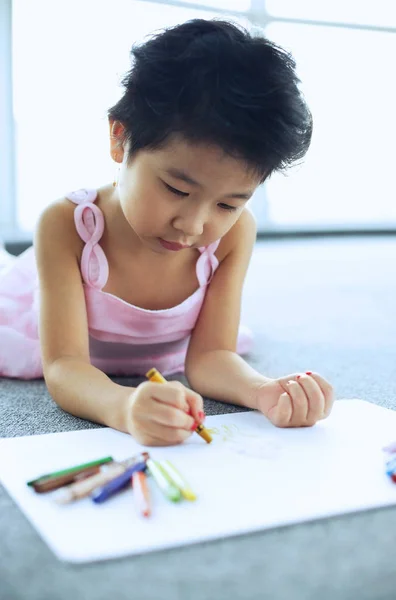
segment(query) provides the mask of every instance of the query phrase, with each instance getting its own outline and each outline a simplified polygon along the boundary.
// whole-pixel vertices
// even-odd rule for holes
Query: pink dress
[[[99,243],[104,229],[104,215],[95,203],[97,190],[83,189],[68,194],[67,198],[76,204],[74,218],[77,232],[85,243],[81,259],[81,271],[87,309],[91,363],[109,375],[131,375],[144,376],[148,369],[154,366],[165,375],[184,371],[184,365],[189,339],[198,317],[208,285],[218,265],[218,261],[214,254],[220,240],[199,249],[200,253],[196,265],[196,273],[199,286],[193,294],[176,306],[161,310],[149,310],[132,305],[113,295],[103,291],[109,272],[107,259]],[[17,258],[9,259],[7,265],[0,269],[0,376],[26,379],[41,378],[43,374],[38,331],[39,293],[37,273],[34,251],[32,246]],[[241,355],[250,351],[252,344],[252,333],[241,325],[238,336],[237,351]]]

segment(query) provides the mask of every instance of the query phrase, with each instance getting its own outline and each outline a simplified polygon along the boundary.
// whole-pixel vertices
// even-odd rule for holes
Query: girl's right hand
[[[179,444],[185,441],[205,418],[203,410],[203,401],[200,395],[184,386],[181,382],[175,381],[160,383],[147,381],[138,385],[128,398],[126,410],[126,430],[140,443],[147,446],[163,446]]]

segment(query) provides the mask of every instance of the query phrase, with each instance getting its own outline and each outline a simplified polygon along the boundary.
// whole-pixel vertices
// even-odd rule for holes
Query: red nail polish
[[[298,374],[296,378],[297,380],[300,379],[301,376],[299,375]]]
[[[191,431],[195,431],[197,427],[197,423],[196,425],[195,421],[191,427]]]
[[[205,419],[205,415],[204,412],[200,411],[198,414],[200,420],[203,421]]]
[[[305,373],[308,375],[312,375],[312,372],[308,371]]]

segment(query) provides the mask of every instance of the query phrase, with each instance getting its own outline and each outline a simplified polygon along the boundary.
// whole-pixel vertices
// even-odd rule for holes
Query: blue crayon
[[[391,476],[395,471],[396,473],[396,457],[391,459],[386,462],[386,471],[387,475]]]
[[[119,492],[126,487],[127,487],[131,480],[133,473],[140,471],[144,471],[146,468],[146,461],[137,463],[128,469],[123,473],[105,485],[94,490],[91,495],[91,499],[96,503],[101,503],[105,501],[112,496]]]

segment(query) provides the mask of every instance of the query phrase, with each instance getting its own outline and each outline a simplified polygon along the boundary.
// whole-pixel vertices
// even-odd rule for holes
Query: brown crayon
[[[32,484],[33,489],[37,493],[46,493],[60,488],[76,481],[87,478],[94,475],[100,471],[100,465],[95,467],[90,467],[80,471],[73,473],[71,473],[56,477],[50,477],[37,482]]]

